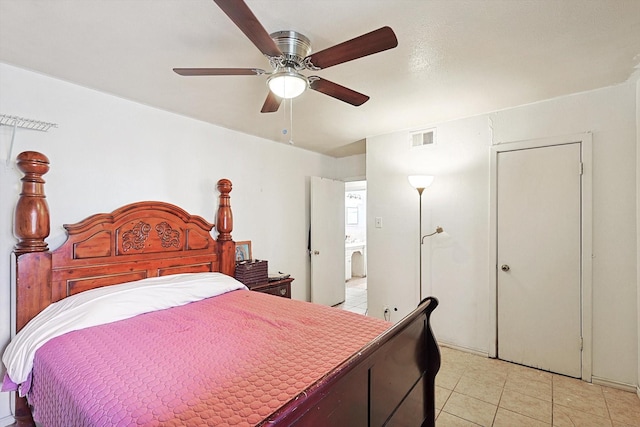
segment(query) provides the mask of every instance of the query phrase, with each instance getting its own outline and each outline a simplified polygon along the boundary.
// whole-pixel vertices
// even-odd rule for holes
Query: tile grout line
[[[555,374],[552,374],[551,389],[552,415],[552,427],[554,424],[554,409],[556,404],[555,399],[555,391],[556,387]]]
[[[506,384],[506,380],[505,379],[505,383],[503,386],[500,395],[500,399],[499,397],[498,402],[496,405],[496,412],[494,415],[493,421],[492,422],[492,426],[495,424],[498,411],[500,409],[500,405],[505,388]]]
[[[614,420],[613,420],[611,412],[609,408],[609,403],[604,395],[604,392],[601,386],[600,389],[600,390],[603,396],[602,396],[604,400],[606,409],[607,409],[607,413],[612,426],[614,425]]]

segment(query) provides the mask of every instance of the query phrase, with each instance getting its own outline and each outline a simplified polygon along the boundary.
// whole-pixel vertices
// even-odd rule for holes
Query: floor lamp
[[[422,194],[425,188],[429,187],[432,183],[434,179],[434,176],[420,175],[412,175],[408,177],[409,183],[418,191],[419,195],[419,240],[418,238],[419,246],[419,303],[423,300],[422,292]]]

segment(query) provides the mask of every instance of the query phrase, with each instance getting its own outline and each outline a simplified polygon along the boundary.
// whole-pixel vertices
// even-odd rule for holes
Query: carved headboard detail
[[[27,322],[48,305],[63,298],[85,290],[146,278],[181,273],[218,271],[233,276],[235,269],[235,244],[231,237],[233,221],[230,203],[231,181],[224,179],[218,181],[219,205],[216,216],[220,223],[218,240],[210,235],[214,225],[199,216],[190,214],[181,208],[168,203],[153,201],[138,202],[121,207],[112,212],[93,215],[78,223],[64,225],[68,236],[64,244],[55,250],[49,251],[45,239],[49,233],[49,214],[42,176],[50,169],[47,157],[38,152],[23,152],[18,157],[18,166],[25,175],[22,179],[23,185],[15,216],[15,233],[19,240],[14,251],[17,306],[16,311],[16,330],[20,330]]]
[[[98,214],[90,217],[77,224],[64,224],[69,237],[65,245],[71,245],[69,256],[73,259],[126,256],[165,252],[211,250],[216,244],[210,233],[214,226],[201,217],[190,215],[179,207],[164,202],[139,202],[122,207],[110,214]]]
[[[167,203],[147,201],[126,205],[109,214],[96,214],[78,223],[64,226],[69,237],[61,247],[52,252],[52,301],[92,288],[150,277],[189,272],[199,272],[220,271],[217,243],[209,233],[215,226],[198,216],[191,215],[179,207]]]

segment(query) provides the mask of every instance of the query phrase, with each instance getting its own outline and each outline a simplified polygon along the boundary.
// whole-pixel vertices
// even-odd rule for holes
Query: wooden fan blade
[[[185,76],[209,76],[240,75],[260,75],[265,74],[265,70],[260,69],[240,68],[174,68],[173,71],[180,75]]]
[[[309,77],[310,84],[310,88],[317,91],[337,99],[355,106],[359,106],[369,100],[369,96],[360,93],[353,90],[327,80],[316,76]]]
[[[283,99],[277,96],[273,92],[269,91],[268,95],[261,110],[261,113],[269,113],[278,111],[280,105]]]
[[[243,0],[213,0],[221,9],[263,54],[272,57],[277,57],[282,56],[282,53],[274,41]]]
[[[379,29],[318,52],[312,54],[305,58],[304,62],[308,69],[325,69],[329,67],[396,47],[398,42],[394,32],[390,27],[383,27]]]

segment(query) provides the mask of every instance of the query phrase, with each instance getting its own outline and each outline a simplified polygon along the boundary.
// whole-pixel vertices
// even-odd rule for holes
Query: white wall
[[[231,198],[234,215],[234,240],[252,240],[254,257],[269,260],[270,270],[288,272],[296,279],[291,290],[295,299],[308,299],[309,293],[307,242],[309,222],[309,175],[316,175],[337,179],[363,174],[363,158],[356,158],[342,161],[287,145],[250,136],[156,109],[0,63],[0,113],[57,123],[59,127],[47,133],[18,129],[10,165],[6,165],[11,135],[11,127],[0,126],[0,319],[0,350],[8,343],[10,331],[10,290],[9,263],[10,253],[16,241],[12,233],[13,212],[20,188],[20,174],[15,165],[15,156],[22,151],[33,150],[43,152],[51,160],[51,170],[45,177],[45,189],[51,214],[51,237],[47,240],[51,249],[58,247],[64,239],[62,224],[78,222],[92,213],[109,212],[122,205],[140,200],[158,200],[173,203],[214,223],[218,194],[215,186],[218,179],[227,178],[234,182]],[[0,425],[8,423],[9,408],[8,393],[0,393]]]
[[[392,308],[392,320],[397,320],[417,304],[418,262],[418,193],[408,184],[407,175],[418,173],[436,175],[435,182],[423,193],[423,235],[433,231],[439,224],[446,232],[426,240],[423,250],[423,278],[425,293],[437,296],[441,302],[434,315],[435,334],[440,341],[488,354],[490,315],[487,302],[491,297],[489,279],[490,147],[496,143],[588,132],[593,133],[593,329],[593,377],[634,386],[638,381],[638,347],[636,181],[636,82],[492,113],[423,127],[437,127],[437,145],[414,149],[410,147],[408,130],[367,139],[368,222],[372,224],[375,217],[383,217],[383,229],[368,227],[368,274],[369,314],[381,317],[385,306]]]
[[[366,154],[360,154],[342,158],[335,159],[342,173],[350,173],[350,175],[345,175],[342,179],[346,181],[366,180]]]
[[[419,194],[408,182],[407,175],[423,173],[436,176],[434,182],[422,195],[422,234],[430,234],[438,225],[444,228],[445,233],[425,239],[423,247],[423,274],[424,296],[434,294],[440,298],[439,314],[445,312],[461,321],[457,324],[439,322],[437,332],[438,338],[450,343],[481,351],[485,349],[488,338],[486,327],[487,319],[482,307],[486,305],[488,268],[489,224],[489,159],[490,135],[485,117],[476,117],[438,125],[438,145],[429,148],[411,149],[408,132],[401,132],[369,139],[367,144],[368,224],[374,224],[375,217],[382,217],[382,228],[368,227],[368,297],[370,314],[381,318],[385,306],[390,307],[394,322],[413,309],[418,302],[419,250]]]

